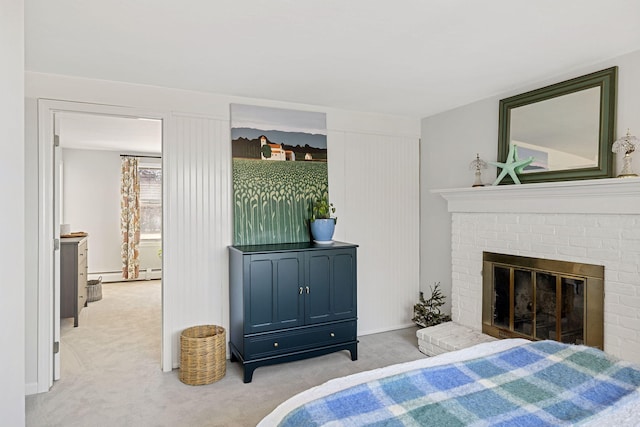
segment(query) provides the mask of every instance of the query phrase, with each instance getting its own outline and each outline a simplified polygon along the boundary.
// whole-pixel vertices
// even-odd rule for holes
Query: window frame
[[[161,160],[158,158],[158,162],[154,162],[155,159],[144,159],[146,161],[138,163],[138,168],[139,180],[141,175],[140,173],[142,169],[155,169],[160,171],[159,194],[159,204],[161,209],[160,214],[160,233],[144,233],[141,226],[140,230],[140,239],[141,243],[146,242],[156,242],[162,240],[162,206],[163,202],[162,197],[162,183],[163,177]],[[140,197],[140,211],[141,223],[142,221],[142,215],[143,205],[147,205],[147,203],[143,203],[142,190],[142,184],[141,182]]]

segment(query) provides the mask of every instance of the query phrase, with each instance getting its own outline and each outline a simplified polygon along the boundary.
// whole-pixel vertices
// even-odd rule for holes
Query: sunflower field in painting
[[[328,197],[328,187],[327,162],[310,161],[268,161],[257,159],[233,158],[234,216],[234,245],[243,245],[304,242],[310,241],[309,224],[311,205],[316,199]]]

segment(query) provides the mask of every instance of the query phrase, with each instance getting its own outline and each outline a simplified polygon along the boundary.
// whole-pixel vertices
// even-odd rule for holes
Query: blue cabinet
[[[349,350],[352,360],[357,360],[357,245],[335,242],[331,245],[323,245],[302,243],[230,247],[230,342],[231,360],[241,362],[244,368],[244,382],[250,382],[255,369],[260,366],[297,360],[343,350]]]

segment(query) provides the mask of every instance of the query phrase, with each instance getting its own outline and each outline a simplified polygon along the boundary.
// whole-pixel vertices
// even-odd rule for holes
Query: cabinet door
[[[308,289],[306,288],[305,316],[307,324],[351,318],[356,318],[356,256],[355,249],[346,249],[344,250],[331,250],[313,251],[307,253],[305,279]]]
[[[245,278],[245,299],[248,303],[245,307],[245,333],[255,333],[302,325],[304,321],[303,314],[303,295],[301,291],[303,275],[303,256],[298,253],[277,253],[269,254],[253,255],[249,257],[248,274]]]

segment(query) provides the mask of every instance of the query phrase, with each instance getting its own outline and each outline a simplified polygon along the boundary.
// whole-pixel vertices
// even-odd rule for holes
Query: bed
[[[594,348],[547,341],[532,342],[521,339],[506,339],[476,345],[466,349],[335,379],[300,393],[285,401],[259,423],[258,427],[343,426],[541,426],[549,425],[640,426],[640,366],[617,360]]]

